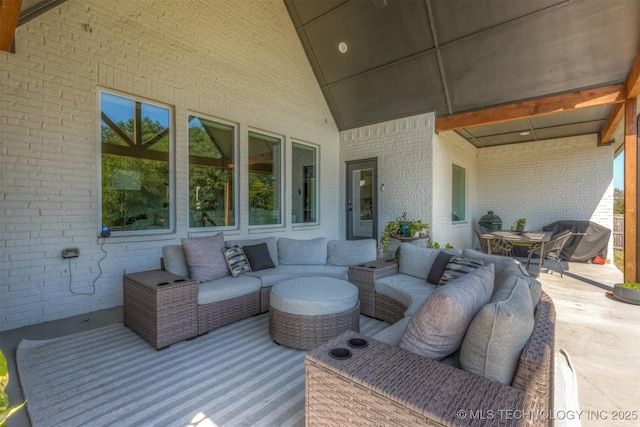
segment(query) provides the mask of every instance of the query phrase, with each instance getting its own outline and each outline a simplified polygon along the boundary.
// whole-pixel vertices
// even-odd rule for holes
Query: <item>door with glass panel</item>
[[[351,240],[372,238],[377,239],[377,159],[367,159],[365,160],[347,162],[347,178],[346,183],[347,187],[346,192],[347,198],[346,202],[347,212],[347,239]]]

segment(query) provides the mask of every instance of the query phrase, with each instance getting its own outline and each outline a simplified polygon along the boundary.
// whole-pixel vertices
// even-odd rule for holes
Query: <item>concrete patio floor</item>
[[[563,279],[555,269],[555,263],[547,261],[539,277],[544,291],[553,298],[556,308],[556,351],[562,348],[568,352],[577,375],[579,406],[582,411],[580,418],[582,426],[630,426],[640,425],[640,406],[636,386],[640,381],[640,367],[637,360],[640,355],[640,306],[633,305],[618,301],[606,295],[606,291],[611,290],[614,284],[623,281],[623,274],[612,264],[601,265],[574,263],[563,263],[565,270]],[[22,396],[15,368],[15,349],[21,339],[46,339],[74,333],[122,321],[122,308],[118,307],[71,318],[34,325],[0,333],[0,347],[9,361],[11,379],[8,391],[12,405],[19,402]],[[30,425],[26,411],[22,410],[7,423],[8,427]],[[535,274],[538,267],[532,265],[530,269]],[[562,418],[563,414],[554,414],[555,417]],[[558,424],[564,424],[560,418]]]

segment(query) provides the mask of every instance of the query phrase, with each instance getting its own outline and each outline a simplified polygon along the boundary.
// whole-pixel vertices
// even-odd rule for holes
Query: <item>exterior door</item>
[[[365,160],[347,162],[347,179],[346,181],[347,189],[346,193],[347,197],[346,203],[347,211],[347,240],[352,240],[373,238],[377,239],[377,159],[367,159]]]

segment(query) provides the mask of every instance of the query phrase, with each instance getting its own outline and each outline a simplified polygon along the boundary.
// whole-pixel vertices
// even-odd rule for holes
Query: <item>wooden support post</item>
[[[638,245],[640,241],[638,234],[638,168],[638,125],[637,110],[636,106],[637,102],[636,98],[626,99],[624,130],[625,135],[624,144],[625,157],[624,162],[624,199],[625,207],[624,211],[625,215],[624,222],[624,282],[635,282],[640,281],[637,268],[640,251]]]
[[[0,50],[3,51],[10,52],[14,39],[22,3],[22,0],[2,0],[0,3]]]

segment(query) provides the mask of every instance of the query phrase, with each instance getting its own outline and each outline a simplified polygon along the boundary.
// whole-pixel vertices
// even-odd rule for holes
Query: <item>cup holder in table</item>
[[[348,341],[348,345],[353,348],[363,348],[368,346],[368,341],[362,338],[353,338]]]
[[[345,348],[335,348],[329,351],[330,358],[331,357],[339,360],[346,359],[347,359],[351,357],[351,351]]]

